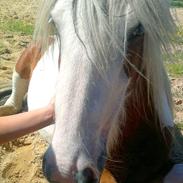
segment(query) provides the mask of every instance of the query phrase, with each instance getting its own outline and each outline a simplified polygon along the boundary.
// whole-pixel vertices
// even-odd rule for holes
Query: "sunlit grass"
[[[17,33],[23,34],[26,35],[32,35],[33,33],[33,25],[29,23],[25,22],[21,20],[17,20],[13,19],[13,20],[10,19],[5,21],[0,21],[0,30],[4,32]]]
[[[183,7],[183,1],[181,0],[173,0],[171,3],[172,6],[177,7]]]
[[[172,41],[176,49],[176,50],[172,51],[174,52],[168,56],[167,54],[163,55],[165,63],[166,68],[170,76],[176,76],[178,77],[183,76],[183,26],[179,26],[177,29],[176,34],[172,39]],[[170,56],[172,57],[169,57]]]
[[[165,55],[164,56],[165,66],[167,70],[171,77],[172,76],[178,77],[183,76],[183,52],[182,50],[178,50],[174,52],[171,56],[171,59],[169,56]]]
[[[166,64],[166,66],[168,73],[172,76],[179,76],[177,77],[183,76],[183,63],[174,63],[172,64]]]
[[[172,38],[173,43],[176,44],[183,45],[183,26],[178,26],[180,27],[177,27],[176,35]]]

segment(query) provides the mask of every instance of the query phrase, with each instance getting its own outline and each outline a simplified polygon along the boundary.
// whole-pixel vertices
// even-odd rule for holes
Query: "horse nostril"
[[[95,174],[91,168],[88,167],[86,168],[82,171],[77,173],[76,176],[76,182],[79,183],[97,183],[97,178]]]

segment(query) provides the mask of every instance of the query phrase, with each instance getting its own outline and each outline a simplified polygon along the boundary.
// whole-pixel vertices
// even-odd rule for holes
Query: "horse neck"
[[[154,173],[155,170],[159,169],[163,169],[160,173],[164,174],[164,164],[169,164],[169,156],[168,158],[170,147],[166,145],[171,143],[171,136],[165,128],[165,136],[163,133],[160,126],[160,121],[158,117],[158,114],[155,109],[153,100],[152,93],[148,93],[149,84],[145,77],[141,76],[146,74],[146,70],[144,66],[143,59],[143,51],[144,35],[143,35],[136,38],[130,42],[128,46],[127,57],[124,67],[127,74],[129,78],[129,84],[127,89],[125,102],[124,106],[125,112],[125,118],[123,115],[119,119],[120,127],[120,132],[118,135],[118,143],[113,146],[110,150],[110,158],[112,161],[108,160],[106,164],[106,168],[110,170],[118,181],[122,180],[127,181],[134,175],[134,180],[138,178],[140,183],[147,182],[149,176]],[[152,162],[151,168],[148,170],[144,169],[143,161],[140,156],[142,150],[145,155],[144,157],[145,161],[149,161],[151,163],[150,159],[155,160],[159,155],[159,162]],[[151,152],[148,146],[144,143],[149,141],[153,141],[155,145],[154,147],[162,147],[162,152],[161,150],[151,156]],[[138,173],[133,172],[133,168],[130,169],[131,166],[135,168],[139,167]],[[147,177],[144,178],[141,171],[146,171]],[[161,177],[156,171],[155,177],[160,176],[157,178]],[[131,159],[137,162],[131,162]],[[135,70],[131,64],[136,68]],[[149,158],[148,160],[147,155]]]

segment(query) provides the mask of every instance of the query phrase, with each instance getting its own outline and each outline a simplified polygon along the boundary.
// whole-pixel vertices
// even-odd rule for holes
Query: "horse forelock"
[[[89,1],[81,0],[72,0],[73,14],[73,20],[75,29],[78,36],[88,50],[85,51],[91,52],[96,57],[92,60],[97,60],[97,62],[103,62],[100,67],[105,67],[105,63],[108,63],[111,57],[115,57],[114,55],[120,52],[122,57],[126,56],[125,55],[125,50],[127,37],[127,33],[134,25],[134,20],[136,24],[140,22],[144,27],[146,32],[154,39],[160,39],[164,46],[166,47],[165,42],[171,33],[174,25],[168,10],[168,0],[159,1],[129,0],[131,1],[121,0],[87,0]],[[50,19],[51,11],[58,0],[43,0],[43,1],[36,26],[35,33],[35,39],[46,38],[49,34],[50,28],[54,27],[54,24],[51,24],[52,20]],[[80,20],[82,22],[85,38],[80,35],[77,25]],[[114,51],[113,56],[111,53],[112,48]]]

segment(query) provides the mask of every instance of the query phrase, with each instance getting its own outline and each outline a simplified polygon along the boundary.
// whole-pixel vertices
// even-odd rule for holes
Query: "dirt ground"
[[[0,183],[47,183],[42,174],[41,167],[42,157],[47,146],[47,143],[42,139],[38,133],[33,133],[11,142],[4,145],[0,146]],[[14,65],[16,60],[19,56],[24,47],[31,41],[31,36],[27,36],[19,34],[9,33],[0,31],[0,40],[4,46],[2,50],[0,48],[0,89],[7,87],[11,85],[11,76]],[[39,0],[0,0],[0,22],[10,18],[16,20],[18,19],[25,20],[31,23],[34,22],[38,1]],[[183,78],[171,78],[172,88],[174,98],[175,110],[175,122],[183,122]],[[183,24],[183,9],[178,9],[177,13],[179,21]]]
[[[42,173],[42,170],[41,165],[42,157],[45,151],[47,146],[45,141],[41,138],[39,134],[33,133],[33,134],[25,136],[19,139],[6,144],[0,147],[0,182],[3,183],[47,183]]]
[[[38,133],[33,133],[11,142],[0,146],[0,183],[47,183],[42,173],[42,157],[47,147],[47,143],[42,139]],[[8,87],[11,85],[11,77],[12,73],[16,60],[19,56],[24,48],[31,40],[33,36],[27,36],[22,34],[18,34],[13,32],[9,33],[5,31],[0,31],[0,41],[3,46],[2,50],[0,47],[0,89]],[[15,20],[24,20],[31,23],[34,23],[36,13],[38,4],[39,4],[40,0],[0,0],[0,22],[8,19]]]
[[[176,17],[178,21],[182,26],[183,24],[183,8],[176,8],[175,12],[177,16]]]

